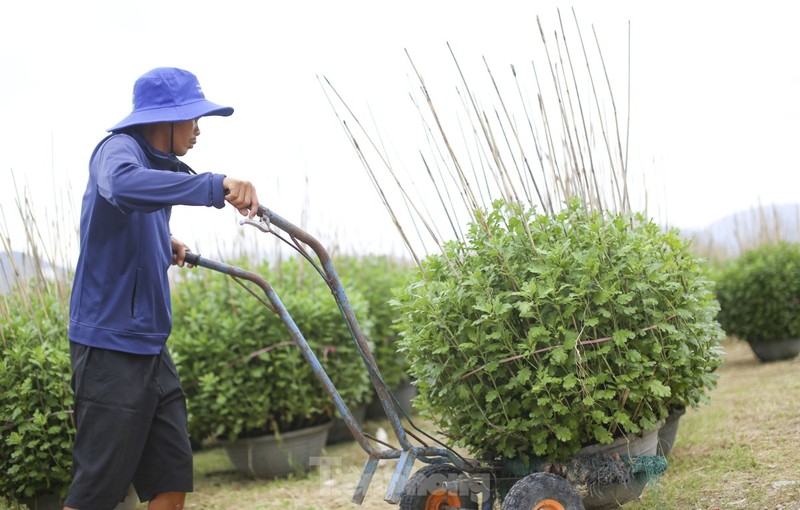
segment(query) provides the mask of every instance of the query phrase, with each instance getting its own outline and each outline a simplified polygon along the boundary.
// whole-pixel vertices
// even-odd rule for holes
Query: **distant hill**
[[[695,247],[703,253],[713,253],[720,256],[735,257],[744,250],[768,242],[783,240],[790,242],[800,242],[800,204],[783,204],[741,211],[722,218],[702,229],[693,229],[681,230],[681,236],[692,240]]]
[[[37,264],[33,257],[27,254],[15,251],[10,253],[4,252],[0,252],[0,294],[5,294],[17,281],[24,281],[36,275],[39,270],[47,278],[54,279],[56,275],[65,276],[66,272],[63,268],[55,267],[44,261],[41,262],[41,269],[37,268]]]

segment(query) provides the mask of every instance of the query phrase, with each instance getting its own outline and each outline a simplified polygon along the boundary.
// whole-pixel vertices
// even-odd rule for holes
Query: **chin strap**
[[[173,148],[174,142],[174,122],[170,123],[171,129],[169,152],[170,155],[174,155],[174,146]]]
[[[111,134],[106,138],[109,138],[115,134],[122,133],[132,137],[146,153],[154,168],[184,172],[190,174],[197,174],[194,170],[185,163],[179,160],[172,152],[172,141],[170,148],[170,153],[166,154],[153,148],[141,134],[141,133],[133,129],[129,130],[122,130]]]

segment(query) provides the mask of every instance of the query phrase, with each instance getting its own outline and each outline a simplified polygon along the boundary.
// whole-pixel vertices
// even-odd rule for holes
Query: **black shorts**
[[[139,355],[91,347],[70,342],[72,373],[71,383],[75,397],[75,414],[77,430],[73,452],[73,481],[64,505],[81,510],[110,510],[123,500],[132,482],[141,501],[149,501],[162,492],[191,492],[193,487],[192,454],[188,436],[186,400],[177,371],[166,347],[157,355]]]

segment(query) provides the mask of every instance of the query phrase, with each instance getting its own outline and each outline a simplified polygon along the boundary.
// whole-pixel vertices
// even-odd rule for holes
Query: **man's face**
[[[200,133],[198,122],[199,119],[192,120],[174,123],[173,143],[172,147],[173,153],[177,156],[183,156],[197,143],[197,137]]]

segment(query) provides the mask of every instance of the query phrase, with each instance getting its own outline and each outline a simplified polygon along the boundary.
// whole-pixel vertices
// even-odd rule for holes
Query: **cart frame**
[[[403,426],[396,399],[385,383],[345,292],[344,288],[327,251],[318,240],[305,231],[265,207],[260,205],[256,220],[243,220],[241,224],[249,224],[264,232],[272,233],[296,250],[314,265],[330,289],[348,326],[353,339],[365,365],[382,407],[399,443],[399,448],[381,442],[365,433],[342,398],[283,303],[269,282],[258,274],[233,266],[206,258],[191,252],[186,253],[185,262],[225,274],[237,280],[246,280],[256,285],[263,291],[269,302],[263,302],[280,318],[326,392],[330,397],[351,434],[368,456],[352,499],[353,503],[362,504],[380,460],[396,459],[397,463],[383,499],[389,504],[399,504],[414,464],[417,460],[429,464],[451,464],[458,470],[469,473],[488,473],[494,470],[490,467],[481,466],[478,461],[465,458],[446,446],[421,446],[411,443],[409,436],[425,444]],[[485,491],[484,508],[491,508],[491,488],[482,483],[484,479],[480,478],[471,488],[460,487],[456,490]],[[308,246],[315,254],[321,267],[316,264],[302,245]],[[369,441],[380,442],[385,448],[377,449]],[[435,438],[420,430],[416,429],[433,441],[438,442]],[[250,292],[263,301],[248,286],[242,285]],[[282,236],[281,232],[288,234],[289,240]],[[405,418],[411,423],[409,417],[403,412]]]

